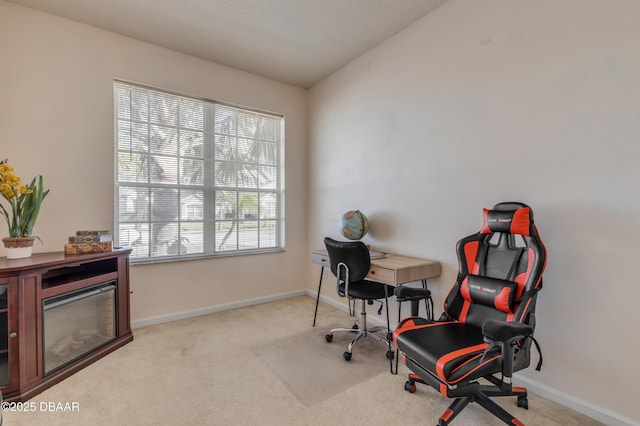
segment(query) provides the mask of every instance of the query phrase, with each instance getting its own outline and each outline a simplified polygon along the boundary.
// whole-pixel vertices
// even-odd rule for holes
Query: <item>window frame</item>
[[[147,241],[139,246],[133,245],[131,263],[150,263],[277,252],[285,250],[284,185],[285,115],[191,96],[153,87],[114,79],[114,241],[117,246],[131,245],[132,238],[124,236],[123,225],[142,228],[140,241]],[[183,153],[181,134],[191,131],[182,119],[179,106],[173,112],[175,124],[160,124],[152,118],[151,100],[153,96],[165,97],[178,103],[184,102],[202,105],[202,129],[195,131],[201,134],[201,157]],[[123,213],[121,194],[123,190],[135,190],[137,200],[141,199],[139,189],[148,191],[143,202],[147,218],[127,221]],[[119,92],[124,89],[129,97],[133,91],[146,93],[148,101],[146,118],[138,120],[133,114],[131,97],[127,118],[120,115],[119,106],[123,106]],[[164,207],[163,203],[152,203],[154,191],[157,195],[164,191],[171,194],[171,203],[178,207],[177,216],[168,222],[153,217],[153,206]],[[154,229],[162,229],[170,225],[177,226],[177,238],[171,247],[177,244],[175,252],[170,252],[167,244],[166,254],[158,254],[158,240],[154,238]],[[163,145],[174,149],[174,154],[153,152],[153,127],[176,130],[175,141]],[[182,238],[188,223],[200,224],[200,240],[197,251],[183,253]],[[201,184],[185,183],[181,174],[184,160],[201,162]],[[175,170],[175,182],[154,181],[154,169],[159,157],[174,165],[167,170]],[[273,137],[265,136],[265,128],[256,123],[254,136],[240,134],[240,116],[251,123],[251,117],[258,123],[272,123]],[[227,132],[221,131],[217,120],[220,110],[231,114],[234,129]],[[217,173],[224,162],[235,175],[235,181],[222,185]],[[139,149],[134,149],[134,124],[147,129],[146,138]],[[189,191],[200,196],[203,202],[200,206],[183,206],[182,195]],[[226,226],[235,238],[235,246],[222,248],[227,239],[219,240],[219,236],[225,232],[220,226]],[[222,192],[233,197],[225,200],[224,208],[231,208],[232,217],[220,216],[222,211],[219,199]],[[216,153],[228,145],[236,159],[222,158]],[[194,214],[199,207],[204,211],[200,219],[190,220],[185,214],[185,208]],[[137,159],[123,164],[135,167],[121,167],[120,157],[123,153]],[[136,168],[134,180],[128,180],[127,171]],[[129,124],[129,138],[123,142],[122,136],[127,134],[123,124]],[[263,225],[271,229],[265,232],[267,242],[263,244]],[[242,248],[243,237],[254,246]],[[242,151],[240,140],[250,147]],[[137,181],[141,174],[146,174],[145,181]],[[240,181],[245,179],[250,183],[242,185]],[[242,232],[243,225],[251,227]],[[243,211],[242,196],[246,207]],[[167,171],[160,165],[163,174]],[[128,144],[128,151],[122,148]],[[241,151],[247,157],[241,158]]]

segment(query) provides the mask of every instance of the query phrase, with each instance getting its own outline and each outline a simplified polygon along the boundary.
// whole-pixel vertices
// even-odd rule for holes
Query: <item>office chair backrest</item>
[[[488,319],[522,322],[534,325],[530,315],[535,311],[536,293],[542,286],[542,275],[546,260],[546,250],[540,238],[533,219],[533,213],[530,207],[521,203],[499,203],[491,210],[484,209],[484,221],[480,232],[461,239],[457,245],[459,270],[456,282],[445,300],[445,314],[451,319],[480,327]]]
[[[324,242],[329,254],[331,270],[335,276],[344,281],[344,269],[337,267],[341,263],[346,264],[349,270],[349,280],[352,282],[363,280],[368,274],[370,267],[370,256],[369,251],[366,245],[360,241],[337,241],[327,237]]]

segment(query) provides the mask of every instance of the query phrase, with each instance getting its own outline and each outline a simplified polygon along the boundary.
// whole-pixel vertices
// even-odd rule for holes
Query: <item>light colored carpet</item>
[[[135,340],[30,400],[37,409],[32,412],[4,412],[4,426],[84,426],[121,425],[125,426],[256,425],[425,425],[434,424],[450,402],[430,388],[420,386],[415,394],[409,394],[403,390],[407,369],[401,365],[398,376],[383,372],[310,405],[302,404],[271,370],[256,355],[255,348],[310,330],[313,318],[314,299],[304,296],[135,330]],[[550,401],[529,393],[529,411],[517,408],[515,398],[498,399],[500,403],[527,425],[594,425],[598,423]],[[454,426],[498,425],[502,423],[472,403],[454,421]],[[316,328],[323,334],[334,324],[350,324],[346,313],[321,304]],[[79,412],[52,412],[40,410],[41,404],[78,402]],[[334,341],[325,348],[333,351]],[[309,378],[307,385],[313,388],[314,382]],[[381,357],[386,361],[382,348]]]
[[[279,339],[256,348],[255,352],[258,357],[275,375],[300,402],[307,406],[313,405],[375,376],[390,370],[389,362],[385,355],[388,347],[374,338],[361,338],[353,349],[353,357],[349,362],[345,361],[342,355],[349,343],[355,335],[351,333],[335,333],[331,343],[326,342],[325,337],[327,330],[323,328],[311,328],[307,331]],[[344,323],[326,327],[331,328],[351,325],[345,317]]]

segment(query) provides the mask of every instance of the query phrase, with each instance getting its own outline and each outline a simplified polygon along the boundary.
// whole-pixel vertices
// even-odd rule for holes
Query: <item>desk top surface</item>
[[[441,262],[434,260],[421,258],[390,253],[373,252],[376,253],[385,254],[382,256],[372,257],[371,261],[376,264],[380,263],[402,267],[403,265],[410,266],[429,264],[438,264]],[[328,258],[328,253],[326,249],[317,249],[312,251],[312,255]]]
[[[372,259],[372,264],[375,262],[376,265],[383,267],[388,267],[394,269],[410,268],[412,267],[424,265],[439,265],[441,262],[434,260],[394,254],[387,254],[387,256],[382,258]]]
[[[439,276],[440,272],[441,266],[439,261],[414,257],[388,253],[386,257],[376,258],[371,260],[372,272],[370,272],[371,278],[378,272],[375,278],[386,277],[385,282],[392,284],[397,284]],[[312,250],[312,262],[324,266],[328,266],[328,254],[326,249]],[[376,271],[376,269],[382,269],[390,271],[393,275],[388,275],[381,271]]]

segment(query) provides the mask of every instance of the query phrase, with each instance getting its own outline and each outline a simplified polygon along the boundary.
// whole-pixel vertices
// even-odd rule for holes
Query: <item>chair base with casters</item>
[[[328,342],[332,342],[334,333],[338,333],[343,332],[356,334],[348,345],[347,350],[343,353],[343,357],[346,361],[350,361],[352,357],[354,347],[359,340],[367,337],[371,337],[377,340],[391,348],[391,335],[389,322],[387,319],[387,326],[380,326],[368,327],[367,322],[367,315],[365,306],[369,301],[362,300],[362,306],[360,314],[360,321],[362,325],[362,328],[356,323],[350,328],[341,327],[332,329],[325,335],[325,340]],[[394,351],[389,349],[386,355],[391,361],[394,357]],[[350,311],[353,312],[350,305]]]
[[[394,352],[391,345],[391,337],[388,302],[389,297],[393,295],[393,286],[378,282],[365,279],[370,269],[370,254],[365,244],[359,241],[350,241],[346,242],[336,241],[330,238],[325,238],[325,245],[328,251],[331,269],[336,278],[336,290],[339,296],[348,298],[350,316],[356,317],[356,301],[361,300],[361,310],[359,314],[360,326],[356,321],[351,328],[340,327],[332,329],[325,337],[326,342],[332,342],[334,333],[345,332],[354,335],[342,357],[347,361],[352,360],[354,346],[365,337],[371,337],[387,346],[386,356],[390,363],[390,371],[394,373],[393,364]],[[367,323],[367,316],[366,305],[374,305],[375,301],[381,303],[378,313],[380,316],[384,304],[386,315],[386,326],[379,326],[369,327]]]
[[[533,337],[536,321],[535,310],[538,293],[542,286],[542,276],[546,262],[546,250],[538,234],[530,207],[520,203],[500,203],[491,210],[484,209],[484,219],[481,231],[460,240],[456,246],[459,266],[456,282],[444,300],[444,314],[436,321],[414,315],[399,322],[393,334],[394,343],[410,372],[404,387],[406,391],[413,393],[418,383],[429,385],[453,401],[437,422],[439,426],[449,425],[468,404],[475,402],[505,423],[513,425],[523,425],[520,421],[495,402],[495,397],[516,397],[518,407],[528,409],[527,389],[512,385],[513,373],[530,366],[532,343],[539,350],[538,343]],[[541,357],[536,369],[540,369],[542,362]]]

